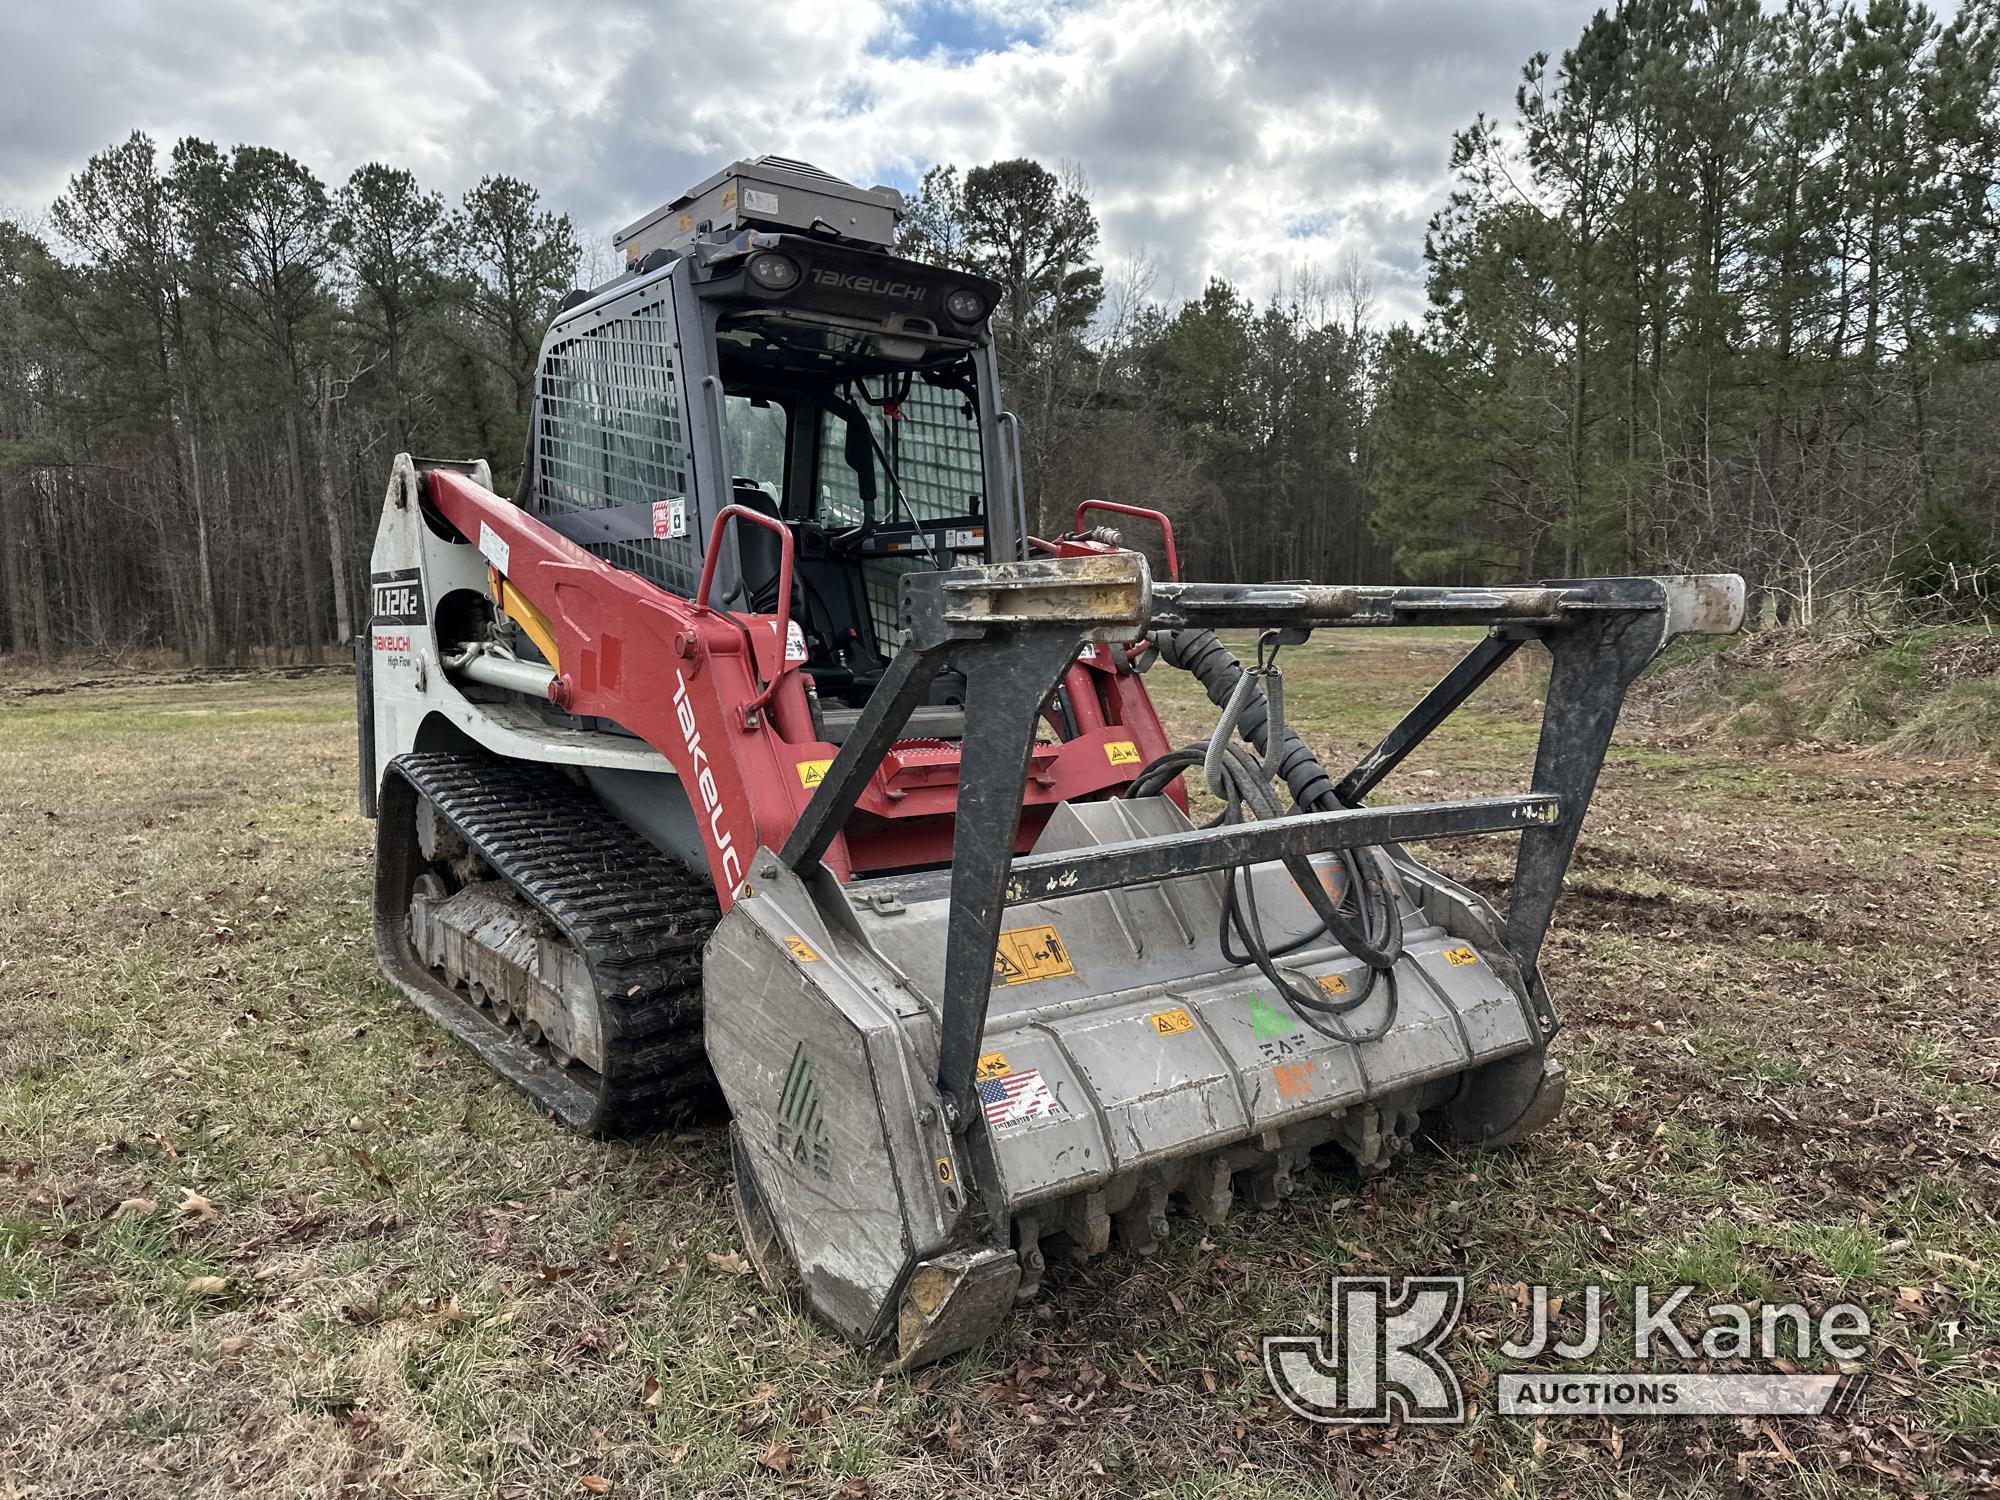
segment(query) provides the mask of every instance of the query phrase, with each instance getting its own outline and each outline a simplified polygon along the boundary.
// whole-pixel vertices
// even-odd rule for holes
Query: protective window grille
[[[538,393],[537,502],[545,512],[573,512],[652,503],[686,495],[686,431],[674,352],[672,311],[663,299],[607,320],[554,347],[542,365]],[[691,595],[699,573],[698,545],[691,524],[689,536],[585,543],[586,549],[616,567],[632,571],[679,595]]]
[[[978,424],[963,393],[930,385],[919,376],[900,405],[898,418],[875,406],[863,406],[879,444],[895,466],[905,506],[898,506],[886,476],[878,476],[877,519],[932,521],[983,513],[984,472]],[[823,523],[835,525],[858,525],[863,515],[857,480],[844,455],[846,423],[830,411],[823,416],[819,509]],[[899,579],[905,573],[935,566],[929,558],[870,558],[863,566],[864,586],[877,639],[885,655],[891,652],[899,630]],[[871,397],[881,401],[890,388],[889,379],[881,376],[866,382]]]

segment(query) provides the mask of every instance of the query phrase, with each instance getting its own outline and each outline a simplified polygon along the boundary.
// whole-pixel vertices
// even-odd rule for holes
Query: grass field
[[[765,1494],[1326,1495],[1973,1494],[1989,1483],[2000,1438],[2000,1017],[2000,778],[1989,765],[1622,741],[1607,771],[1547,957],[1573,1083],[1565,1117],[1520,1150],[1481,1158],[1425,1150],[1379,1181],[1324,1174],[1279,1210],[1179,1229],[1155,1261],[1113,1254],[1052,1277],[1039,1304],[982,1351],[892,1379],[760,1291],[737,1252],[719,1127],[609,1145],[564,1136],[397,1001],[375,974],[367,926],[371,827],[355,813],[350,679],[326,676],[0,683],[0,916],[0,1496]],[[1522,1330],[1517,1285],[1691,1281],[1723,1297],[1866,1304],[1878,1334],[1862,1409],[1843,1421],[1501,1419],[1485,1398],[1499,1340]],[[1334,1270],[1466,1275],[1469,1314],[1452,1347],[1476,1407],[1461,1429],[1321,1430],[1286,1416],[1258,1368],[1259,1333],[1311,1331]],[[1436,648],[1390,637],[1290,653],[1291,714],[1334,760],[1364,746],[1444,663]],[[1522,665],[1388,790],[1425,798],[1511,785],[1532,752],[1534,676]],[[1503,851],[1469,840],[1433,856],[1497,894]],[[1184,691],[1167,699],[1181,733],[1207,729]]]

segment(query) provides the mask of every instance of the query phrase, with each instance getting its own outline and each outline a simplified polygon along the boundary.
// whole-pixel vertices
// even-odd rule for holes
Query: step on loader
[[[1674,635],[1738,629],[1744,594],[1736,577],[1599,578],[1490,589],[1182,581],[1168,518],[1139,507],[1088,501],[1053,541],[1027,534],[1016,422],[1003,405],[989,325],[999,286],[892,251],[899,196],[772,156],[737,163],[621,233],[625,273],[564,303],[539,352],[529,450],[514,494],[497,494],[487,463],[396,458],[373,552],[373,619],[357,643],[363,807],[379,822],[375,927],[383,970],[412,1000],[556,1118],[581,1132],[631,1132],[727,1106],[739,1224],[754,1265],[849,1339],[909,1366],[969,1347],[1035,1294],[1050,1259],[1152,1249],[1179,1212],[1204,1221],[1287,1196],[1315,1151],[1377,1172],[1425,1133],[1475,1147],[1511,1143],[1551,1118],[1564,1090],[1539,952],[1627,685]],[[1284,719],[1281,653],[1325,629],[1473,625],[1487,633],[1365,758],[1336,777]],[[1552,661],[1539,749],[1526,791],[1463,800],[1376,806],[1369,793],[1499,666],[1531,642]],[[1409,853],[1413,842],[1485,833],[1519,841],[1505,914]],[[1157,671],[1192,673],[1219,712],[1206,742],[1171,745],[1145,689]],[[1158,528],[1163,576],[1100,522],[1109,513]],[[1190,785],[1222,809],[1197,827]],[[1245,662],[1216,634],[1243,632]]]

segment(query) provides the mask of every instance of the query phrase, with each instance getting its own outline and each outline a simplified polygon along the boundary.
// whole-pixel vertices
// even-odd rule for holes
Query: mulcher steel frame
[[[1003,911],[1007,905],[1114,889],[1296,856],[1457,835],[1522,833],[1502,939],[1524,976],[1536,976],[1542,942],[1628,686],[1679,625],[1740,617],[1741,581],[1722,577],[1597,579],[1500,589],[1150,583],[1136,554],[1109,555],[912,575],[903,584],[907,642],[780,851],[782,862],[803,878],[815,868],[938,672],[953,663],[971,683],[951,865],[947,871],[855,882],[857,897],[911,901],[949,893],[955,918],[948,939],[937,1085],[955,1119],[969,1115]],[[1338,784],[1345,808],[1037,856],[1010,857],[1040,711],[1078,649],[1165,627],[1277,628],[1300,642],[1318,628],[1488,623],[1492,630]],[[1554,659],[1530,794],[1367,809],[1357,805],[1519,648],[1541,640]],[[1545,1041],[1557,1024],[1538,979],[1531,979]]]

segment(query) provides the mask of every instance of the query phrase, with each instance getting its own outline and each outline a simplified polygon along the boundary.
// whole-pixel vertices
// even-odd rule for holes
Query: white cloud
[[[453,195],[489,171],[523,174],[597,238],[734,157],[766,150],[808,159],[861,181],[911,180],[935,160],[969,165],[1017,153],[1078,163],[1093,184],[1109,262],[1143,248],[1156,263],[1160,295],[1192,295],[1215,273],[1262,295],[1308,261],[1327,267],[1351,247],[1372,266],[1387,316],[1419,309],[1421,228],[1444,194],[1449,134],[1480,110],[1505,110],[1525,56],[1573,40],[1591,0],[1347,0],[1343,3],[1002,0],[760,0],[756,5],[612,0],[561,8],[536,0],[300,0],[282,9],[257,0],[108,0],[95,6],[9,5],[0,16],[0,41],[14,85],[0,101],[0,206],[39,210],[89,154],[143,127],[165,146],[182,133],[280,146],[335,182],[366,159],[389,160]]]

